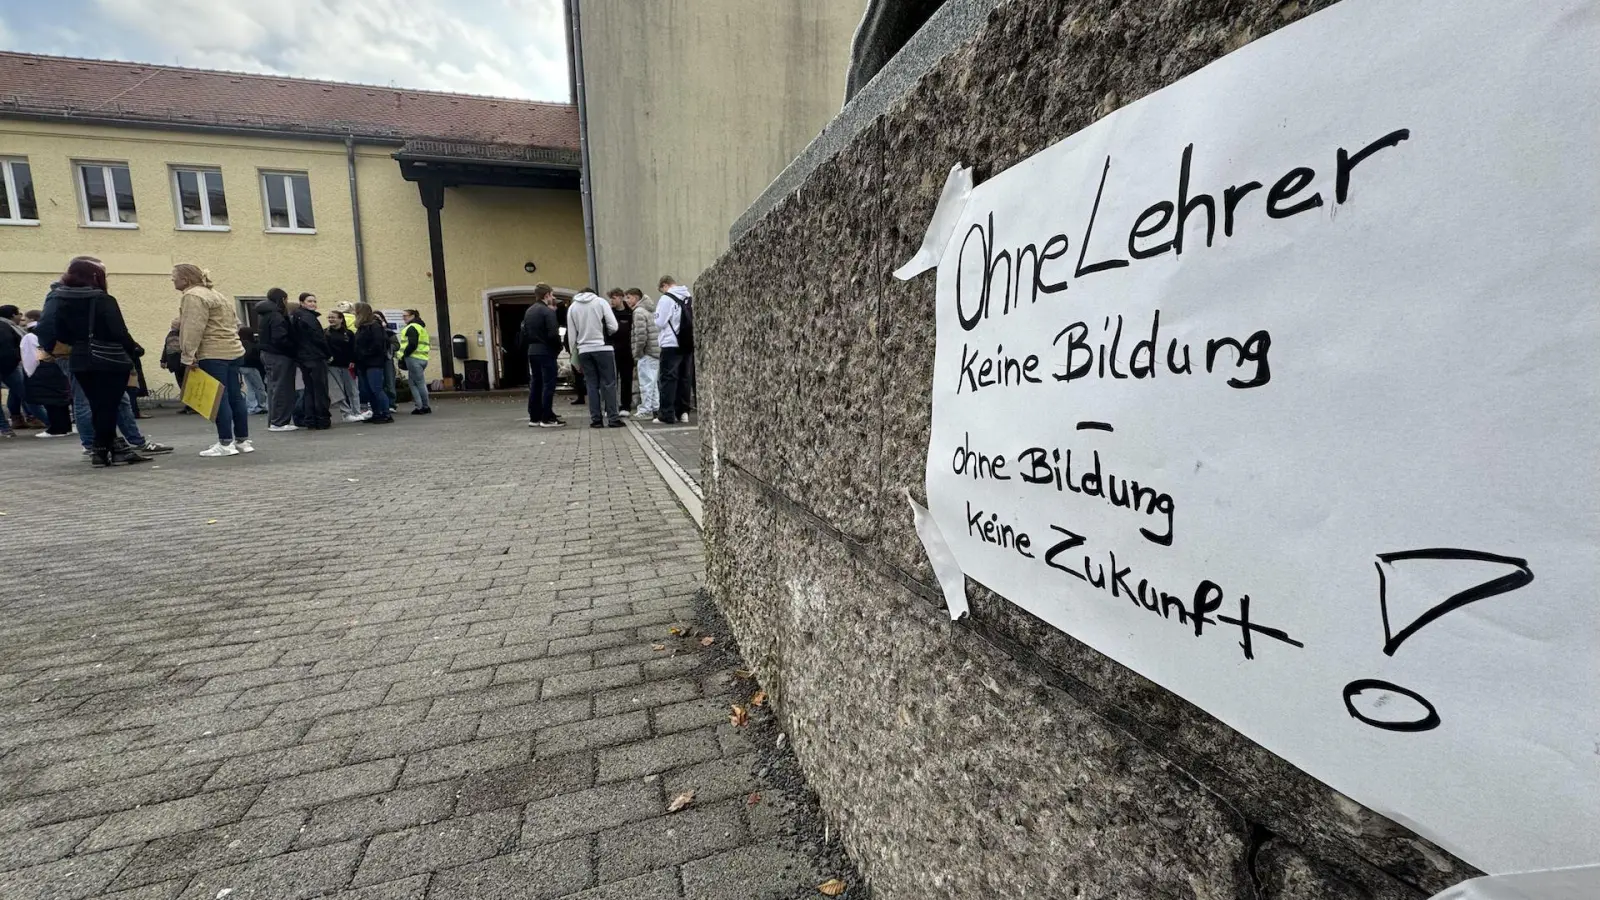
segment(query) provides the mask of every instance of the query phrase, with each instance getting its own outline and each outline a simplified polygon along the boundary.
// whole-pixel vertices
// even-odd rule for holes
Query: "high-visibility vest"
[[[403,357],[405,347],[409,342],[408,332],[415,330],[417,337],[417,347],[410,357],[425,362],[430,359],[430,341],[427,329],[419,323],[413,322],[404,326],[399,335],[400,352]]]

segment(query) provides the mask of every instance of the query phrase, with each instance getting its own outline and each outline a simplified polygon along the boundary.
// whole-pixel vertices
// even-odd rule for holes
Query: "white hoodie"
[[[689,288],[683,285],[674,285],[660,295],[655,315],[655,322],[660,331],[660,346],[664,348],[679,348],[678,333],[681,327],[682,309],[681,302],[692,297]]]
[[[606,338],[617,331],[618,325],[614,314],[608,302],[593,292],[579,292],[574,298],[567,315],[567,340],[569,352],[575,355],[592,352],[613,351]]]

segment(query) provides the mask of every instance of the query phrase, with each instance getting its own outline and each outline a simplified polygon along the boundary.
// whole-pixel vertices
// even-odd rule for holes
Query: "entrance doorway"
[[[495,389],[509,389],[524,388],[529,384],[530,376],[525,349],[515,346],[524,316],[533,302],[533,285],[490,289],[483,292],[485,318],[490,331],[487,350],[489,355],[491,383]],[[570,298],[574,292],[557,287],[554,292],[558,300]]]
[[[493,345],[498,376],[495,387],[501,389],[525,387],[529,384],[530,376],[525,349],[518,347],[516,341],[524,317],[533,300],[531,295],[507,295],[492,299],[492,315]]]

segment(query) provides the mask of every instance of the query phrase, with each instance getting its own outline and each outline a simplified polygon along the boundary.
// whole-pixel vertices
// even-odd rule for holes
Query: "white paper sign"
[[[1593,0],[1344,0],[1141,100],[973,189],[938,268],[937,350],[926,492],[938,528],[965,574],[1197,705],[1351,797],[1394,818],[1490,873],[1600,862],[1600,426],[1600,4]]]

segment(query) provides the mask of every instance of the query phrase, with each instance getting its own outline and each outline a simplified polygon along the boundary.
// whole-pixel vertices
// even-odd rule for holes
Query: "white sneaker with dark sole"
[[[209,448],[200,452],[198,456],[211,458],[238,455],[241,451],[232,445],[224,445],[219,442],[214,444]]]

